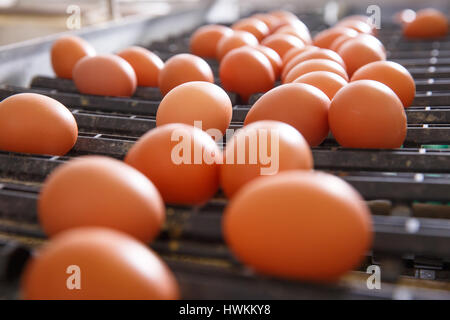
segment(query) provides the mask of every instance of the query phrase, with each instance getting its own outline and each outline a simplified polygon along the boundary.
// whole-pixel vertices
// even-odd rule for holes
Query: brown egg
[[[335,39],[330,46],[329,49],[334,51],[337,52],[342,45],[348,40],[354,38],[355,38],[360,34],[356,35],[351,35],[343,34]]]
[[[219,25],[208,25],[198,28],[190,38],[190,49],[192,53],[198,56],[208,58],[216,58],[217,47],[220,40],[224,37],[231,36],[233,33],[232,29],[225,26]]]
[[[53,69],[57,77],[63,78],[72,79],[72,72],[74,67],[78,61],[84,57],[89,56],[94,56],[96,53],[95,49],[86,41],[84,39],[74,36],[63,36],[54,42],[51,49],[51,61]]]
[[[271,64],[268,58],[262,53],[250,47],[244,47],[235,49],[228,53],[221,62],[219,72],[222,85],[225,90],[238,93],[243,101],[246,102],[252,94],[256,93],[265,92],[273,88],[275,80],[275,75]]]
[[[77,140],[78,130],[77,124],[71,112],[63,105],[59,102],[46,96],[32,93],[21,93],[9,97],[0,102],[0,150],[6,151],[39,154],[57,155],[61,156],[67,153],[75,144]]]
[[[294,67],[288,72],[283,80],[283,83],[288,83],[293,81],[304,74],[315,71],[327,71],[336,73],[347,81],[348,81],[347,73],[341,65],[334,61],[327,59],[312,59],[301,62]]]
[[[353,29],[359,33],[371,34],[372,32],[372,27],[366,22],[361,21],[357,20],[344,20],[336,24],[336,26],[345,27]]]
[[[386,60],[386,55],[379,46],[375,44],[360,38],[355,38],[347,41],[342,45],[338,51],[338,53],[344,61],[347,67],[347,74],[351,77],[356,70],[365,65],[371,62],[378,61]]]
[[[245,46],[258,46],[258,41],[255,36],[248,32],[240,30],[236,30],[231,36],[223,37],[219,42],[217,46],[217,51],[216,55],[218,60],[221,61],[226,54],[232,50],[238,48]]]
[[[206,61],[199,57],[189,54],[178,54],[167,60],[159,75],[159,87],[162,94],[165,95],[172,89],[181,84],[192,81],[204,81],[212,83],[214,82],[214,77],[211,68]]]
[[[220,135],[215,138],[221,138],[230,124],[232,116],[232,104],[229,97],[225,91],[217,85],[207,82],[193,81],[177,86],[166,95],[161,102],[158,108],[156,116],[156,124],[159,126],[170,123],[182,123],[194,126],[195,122],[200,123],[204,131],[214,129],[219,130],[219,132],[213,132]]]
[[[358,34],[358,32],[353,29],[345,27],[341,27],[337,26],[332,28],[324,30],[320,32],[315,36],[313,40],[313,44],[318,47],[325,48],[329,49],[333,42],[339,37],[343,35],[346,35],[350,37],[355,36],[355,38]]]
[[[229,203],[224,213],[222,226],[225,240],[231,250],[239,260],[257,272],[285,278],[324,282],[335,281],[342,275],[357,267],[371,246],[373,235],[370,211],[357,191],[343,180],[333,175],[317,172],[309,172],[302,170],[292,170],[268,177],[255,179],[241,188]]]
[[[269,14],[282,20],[298,20],[298,17],[294,14],[291,12],[284,10],[272,10],[274,11],[269,12]]]
[[[265,23],[258,19],[254,18],[246,18],[238,21],[231,26],[232,30],[237,30],[246,31],[252,34],[260,41],[269,34],[269,29],[267,25]]]
[[[403,33],[406,37],[415,38],[431,38],[442,37],[447,35],[449,27],[447,17],[442,13],[437,10],[430,8],[426,9],[420,10],[416,13],[415,19],[408,23],[408,22],[403,25]]]
[[[117,54],[127,61],[133,68],[136,74],[137,80],[137,85],[142,86],[157,87],[159,74],[164,66],[163,62],[157,55],[146,49],[141,47],[133,46],[122,51]]]
[[[274,33],[279,34],[285,34],[292,35],[299,38],[301,40],[306,44],[311,44],[312,42],[310,34],[308,29],[306,28],[296,28],[295,26],[291,25],[286,25],[277,29]]]
[[[330,101],[326,95],[320,90],[308,84],[291,83],[276,87],[259,98],[249,111],[245,119],[244,124],[245,125],[262,120],[274,120],[284,122],[291,125],[299,131],[311,146],[318,146],[327,136],[329,131],[328,122],[328,110]]]
[[[291,49],[295,47],[300,48],[306,47],[303,41],[296,37],[288,34],[279,34],[275,33],[265,38],[261,43],[261,44],[270,48],[274,50],[278,53],[281,58]]]
[[[394,92],[388,87],[380,82],[371,80],[359,80],[350,83],[336,93],[331,103],[329,113],[329,120],[330,128],[336,140],[341,146],[351,148],[398,148],[402,145],[407,133],[407,121],[403,106],[400,100]]]
[[[260,45],[253,47],[253,48],[259,51],[265,55],[269,60],[272,66],[275,76],[276,79],[278,79],[280,75],[282,66],[282,61],[280,57],[277,52],[270,48],[262,45]]]
[[[342,58],[335,52],[331,50],[327,49],[320,49],[316,50],[309,50],[298,55],[292,59],[287,63],[283,69],[282,76],[283,80],[289,72],[291,70],[297,65],[302,62],[307,60],[316,59],[327,59],[336,62],[342,66],[345,70],[346,66]]]
[[[250,17],[258,19],[264,22],[268,27],[270,32],[271,32],[277,28],[281,22],[277,17],[267,14],[263,14],[259,13],[261,14],[255,14]]]
[[[286,170],[302,169],[310,171],[313,167],[313,160],[311,151],[309,145],[300,133],[293,127],[285,123],[277,121],[256,121],[244,127],[240,130],[236,132],[232,139],[228,141],[224,155],[224,163],[221,167],[221,172],[220,176],[222,189],[229,199],[243,186],[250,181],[258,177],[267,177]]]
[[[347,81],[340,76],[335,73],[326,71],[315,71],[303,75],[292,82],[295,83],[303,83],[311,85],[321,90],[327,95],[330,100],[332,100],[335,94],[343,87],[347,84]]]
[[[136,89],[137,83],[136,74],[131,65],[121,57],[110,54],[83,58],[76,64],[73,70],[73,80],[79,92],[84,94],[110,96],[125,97],[129,97],[133,95]]]
[[[151,130],[141,137],[128,152],[124,161],[142,172],[155,184],[166,203],[189,205],[206,203],[217,191],[219,184],[219,165],[222,160],[222,154],[216,143],[206,132],[188,125],[178,123],[163,125]]]
[[[377,61],[368,64],[358,69],[352,76],[351,81],[362,80],[362,79],[375,80],[385,84],[395,92],[402,102],[405,108],[409,107],[412,103],[414,99],[416,90],[415,89],[415,83],[413,78],[407,69],[397,63],[389,61]]]
[[[144,242],[149,242],[157,236],[165,219],[165,209],[161,196],[151,181],[138,171],[122,162],[114,159],[100,156],[84,156],[68,162],[54,170],[45,181],[38,200],[38,214],[40,223],[47,235],[52,236],[68,229],[89,226],[107,227],[127,233]]]
[[[22,294],[24,299],[41,300],[160,300],[178,299],[180,295],[178,285],[174,276],[163,261],[148,247],[125,234],[111,229],[87,227],[69,230],[60,234],[44,245],[28,264],[22,278]]]
[[[284,56],[282,60],[283,64],[283,68],[295,57],[300,54],[309,50],[313,50],[320,49],[317,47],[308,45],[302,48],[293,48],[288,51]]]

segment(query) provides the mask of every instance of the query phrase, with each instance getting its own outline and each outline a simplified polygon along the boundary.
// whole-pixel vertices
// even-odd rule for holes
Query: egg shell
[[[96,53],[95,49],[91,46],[88,42],[81,38],[76,36],[63,36],[55,41],[52,46],[51,51],[51,63],[54,71],[57,77],[61,78],[72,79],[72,72],[74,67],[78,61],[84,57],[89,56],[94,56]]]
[[[166,95],[172,89],[181,84],[192,81],[204,81],[212,83],[214,82],[214,76],[211,68],[206,61],[199,57],[189,54],[178,54],[167,60],[163,68],[160,72],[158,81],[160,90],[162,95]]]
[[[395,93],[387,86],[380,82],[371,80],[359,80],[350,83],[337,92],[330,104],[329,117],[329,122],[331,131],[336,140],[341,146],[349,148],[380,148],[384,149],[397,148],[401,147],[406,136],[407,130],[407,121],[405,112],[402,103]]]
[[[340,21],[336,26],[351,28],[359,33],[372,34],[372,27],[366,22],[365,22],[358,20],[343,20],[345,21]]]
[[[265,178],[258,178],[245,185],[227,205],[223,219],[223,231],[227,245],[237,258],[257,272],[284,278],[310,281],[329,282],[334,281],[347,272],[358,266],[372,243],[372,224],[369,210],[361,197],[354,188],[338,177],[324,173],[293,170]]]
[[[259,13],[251,16],[253,18],[259,19],[260,20],[264,22],[268,27],[270,32],[271,32],[276,28],[277,28],[280,23],[280,22],[279,18],[273,16],[268,14]]]
[[[305,43],[297,37],[287,34],[278,33],[274,33],[263,40],[261,44],[275,50],[282,59],[286,53],[291,49],[295,47],[297,48],[301,48],[305,47]]]
[[[312,43],[311,37],[308,29],[306,28],[297,28],[291,25],[286,25],[277,29],[274,33],[277,34],[285,34],[292,35],[298,38],[308,45]]]
[[[327,71],[335,73],[343,78],[348,82],[348,76],[346,71],[341,65],[334,61],[327,59],[312,59],[301,62],[295,66],[288,72],[283,80],[283,83],[288,83],[292,82],[299,77],[307,73],[315,71]]]
[[[182,123],[194,126],[194,121],[201,121],[203,130],[214,129],[218,129],[223,135],[231,122],[232,114],[232,104],[230,99],[226,92],[217,85],[207,82],[193,81],[178,86],[171,90],[162,100],[158,108],[156,116],[156,124],[159,126],[170,123]]]
[[[217,47],[220,40],[224,37],[230,36],[233,34],[233,30],[225,26],[219,25],[208,25],[198,28],[190,38],[190,49],[192,53],[198,56],[206,58],[216,58]]]
[[[288,51],[284,56],[282,60],[283,64],[283,68],[294,58],[298,55],[309,50],[313,50],[320,49],[317,47],[309,45],[308,45],[302,48],[293,48]]]
[[[232,35],[222,38],[219,42],[217,46],[217,50],[216,55],[217,58],[220,62],[224,57],[224,56],[232,50],[245,46],[257,46],[259,42],[256,37],[252,34],[246,31],[240,30],[235,30]]]
[[[329,49],[333,42],[339,37],[343,35],[346,35],[350,37],[354,36],[355,38],[358,34],[358,32],[353,29],[345,27],[341,27],[337,26],[332,28],[326,29],[320,32],[315,36],[313,40],[313,44],[318,47],[325,48]]]
[[[260,45],[253,47],[253,48],[259,51],[265,55],[269,60],[271,64],[274,71],[275,77],[277,79],[279,78],[281,71],[282,65],[282,61],[280,57],[277,52],[270,48],[262,45]]]
[[[128,62],[119,56],[110,54],[89,57],[84,57],[76,64],[73,70],[73,78],[75,85],[79,92],[84,94],[108,96],[123,97],[129,97],[133,95],[136,89],[137,83],[136,73]]]
[[[293,58],[289,63],[287,63],[283,69],[282,76],[283,80],[291,69],[297,65],[302,62],[307,60],[316,59],[327,59],[336,62],[342,66],[345,71],[346,67],[342,58],[335,52],[331,50],[327,49],[318,49],[316,50],[310,50],[302,53]]]
[[[343,87],[347,84],[347,81],[340,76],[332,72],[324,71],[314,71],[316,72],[311,72],[303,75],[292,82],[295,83],[303,83],[311,85],[321,90],[327,95],[330,100],[332,100],[335,94]]]
[[[234,30],[239,30],[246,31],[252,34],[260,41],[269,34],[269,29],[267,25],[263,22],[258,19],[254,18],[246,18],[238,21],[230,27]]]
[[[415,97],[416,89],[414,80],[408,70],[399,64],[391,61],[377,61],[368,64],[358,69],[352,76],[351,81],[361,80],[365,79],[378,81],[385,84],[395,92],[402,102],[405,108],[409,107],[412,103]]]
[[[386,60],[386,55],[380,47],[373,43],[366,41],[362,39],[355,38],[347,41],[342,45],[338,51],[338,53],[344,61],[347,67],[347,71],[350,78],[356,70],[365,65],[372,62],[377,61],[381,61]]]
[[[75,144],[77,140],[78,130],[76,121],[72,114],[66,107],[56,100],[43,95],[32,93],[21,93],[9,97],[0,102],[0,150],[6,151],[26,153],[56,155],[62,156],[68,152]]]
[[[52,236],[68,229],[87,226],[95,226],[112,228],[127,233],[144,242],[149,242],[157,236],[165,219],[165,209],[161,196],[151,181],[138,171],[120,161],[110,158],[99,156],[84,156],[68,162],[54,170],[46,179],[38,199],[38,215],[40,223],[47,235]]]
[[[38,300],[164,300],[178,299],[180,295],[178,285],[175,278],[164,262],[148,247],[125,234],[111,229],[90,227],[74,229],[64,232],[49,241],[27,265],[23,276],[21,285],[23,298]],[[76,287],[78,275],[80,288]]]
[[[311,170],[313,167],[313,160],[311,151],[309,145],[300,133],[294,127],[282,122],[265,120],[267,121],[257,121],[243,127],[242,130],[237,131],[231,139],[227,143],[226,149],[224,153],[224,162],[221,168],[221,187],[225,194],[230,198],[243,186],[250,181],[259,177],[269,177],[282,171],[298,169]]]
[[[188,125],[178,123],[163,125],[149,131],[136,142],[126,155],[125,162],[140,171],[152,181],[158,189],[166,203],[189,205],[202,204],[209,200],[218,191],[219,181],[219,165],[222,160],[222,154],[216,143],[206,132]],[[203,156],[208,155],[211,160],[207,162]],[[199,150],[199,157],[196,161],[196,150]],[[182,149],[183,145],[187,145],[186,149]]]
[[[247,101],[252,94],[261,92],[265,92],[273,88],[275,80],[275,74],[268,58],[262,53],[257,50],[250,47],[244,47],[235,49],[228,53],[221,62],[219,72],[221,83],[225,90],[238,93],[243,101]]]
[[[158,87],[158,78],[160,72],[164,66],[164,62],[154,53],[144,48],[136,46],[134,46],[121,51],[117,55],[126,60],[132,67],[136,74],[137,80],[137,85],[141,86],[154,87]]]
[[[435,38],[442,37],[448,34],[449,26],[447,16],[435,9],[427,8],[429,9],[418,10],[414,19],[410,22],[406,22],[403,26],[403,32],[404,36],[411,38]]]
[[[274,120],[284,122],[291,125],[299,131],[311,146],[318,146],[327,136],[329,131],[328,122],[328,110],[330,101],[326,95],[320,90],[308,84],[292,83],[281,85],[269,91],[256,101],[249,111],[244,121],[244,125],[261,120]]]

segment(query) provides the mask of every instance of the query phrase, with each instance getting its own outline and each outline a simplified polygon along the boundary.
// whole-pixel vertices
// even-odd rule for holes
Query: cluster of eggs
[[[57,77],[72,79],[80,93],[109,96],[128,97],[133,95],[137,86],[159,87],[163,97],[156,115],[157,127],[139,138],[122,161],[98,156],[79,157],[62,165],[48,176],[42,188],[38,203],[39,220],[50,241],[28,267],[24,279],[24,297],[29,298],[115,298],[174,299],[179,297],[179,291],[174,277],[161,259],[143,244],[156,238],[165,221],[165,204],[199,205],[205,203],[221,189],[230,200],[223,216],[224,237],[232,252],[243,262],[257,271],[287,278],[331,282],[356,266],[371,244],[372,234],[370,213],[361,196],[348,184],[335,176],[314,171],[311,147],[318,146],[331,132],[341,146],[359,148],[399,148],[405,139],[407,123],[404,108],[411,106],[415,93],[414,80],[406,69],[397,63],[386,61],[385,47],[375,36],[377,29],[361,16],[349,17],[312,37],[306,25],[290,12],[277,11],[244,18],[229,27],[215,25],[202,26],[192,35],[190,43],[192,54],[177,54],[165,62],[145,48],[131,47],[116,54],[98,55],[88,43],[78,37],[64,37],[54,43],[51,53],[52,64]],[[54,99],[34,94],[19,94],[0,102],[0,149],[9,151],[61,155],[67,153],[75,144],[78,131],[76,121],[68,109]],[[238,93],[244,103],[255,93],[264,93],[253,105],[245,118],[244,127],[233,135],[222,152],[217,144],[230,125],[233,109],[226,90]],[[236,157],[251,158],[251,134],[256,134],[256,150],[269,150],[276,134],[277,169],[275,174],[261,175],[262,170],[270,166],[259,152],[254,163],[236,161]],[[88,274],[81,291],[67,290],[65,267],[76,264]],[[210,160],[196,163],[194,153],[182,154],[183,162],[174,161],[174,153],[181,141],[186,141],[190,150],[198,150]],[[215,84],[212,70],[203,57],[220,60],[220,82],[223,88]],[[202,130],[192,125],[201,120]],[[283,84],[274,86],[279,78]]]

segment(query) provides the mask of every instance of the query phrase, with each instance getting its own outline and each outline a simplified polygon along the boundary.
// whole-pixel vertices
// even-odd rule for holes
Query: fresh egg
[[[71,112],[61,103],[49,97],[43,95],[31,93],[21,93],[9,97],[0,102],[0,150],[14,152],[55,155],[61,156],[67,153],[75,144],[77,140],[78,130],[77,124],[75,119]]]
[[[305,43],[303,41],[296,37],[288,34],[284,34],[280,33],[279,34],[275,33],[265,38],[261,43],[261,44],[275,50],[282,59],[286,53],[291,49],[295,47],[297,48],[301,48],[305,47]]]
[[[231,26],[232,30],[237,30],[246,31],[252,34],[260,41],[269,34],[269,29],[267,25],[265,23],[258,19],[254,18],[246,18],[238,21]]]
[[[219,42],[217,46],[217,51],[216,55],[218,60],[221,61],[226,54],[232,50],[238,48],[245,46],[257,46],[258,42],[257,38],[250,33],[245,31],[239,30],[235,30],[231,36],[223,37]]]
[[[355,38],[347,41],[341,46],[337,53],[341,56],[345,63],[347,67],[347,71],[350,78],[356,70],[365,65],[372,62],[386,60],[386,55],[384,51],[378,46],[374,43],[365,40],[360,38]]]
[[[105,228],[90,227],[69,230],[60,234],[45,244],[27,265],[22,278],[21,288],[23,298],[33,300],[163,300],[169,300],[178,299],[180,295],[178,285],[174,276],[167,266],[150,248],[129,236],[121,232]]]
[[[348,20],[340,21],[340,22],[336,24],[336,26],[345,27],[353,29],[359,33],[371,34],[372,32],[372,27],[368,23],[361,21],[357,20],[353,20]]]
[[[78,61],[84,57],[89,56],[94,56],[96,53],[95,49],[86,41],[84,39],[74,36],[63,36],[54,42],[51,49],[51,61],[53,69],[57,77],[61,78],[72,79],[72,72],[74,67]]]
[[[270,48],[262,45],[260,45],[253,47],[253,48],[259,51],[265,55],[269,60],[272,66],[275,76],[276,79],[278,79],[280,75],[282,66],[282,61],[280,57],[277,52]]]
[[[265,92],[273,88],[275,80],[275,74],[269,60],[264,54],[259,51],[249,47],[243,47],[241,48],[235,49],[228,53],[221,62],[219,70],[220,78],[222,85],[225,90],[238,93],[243,101],[246,102],[252,94],[256,93]]]
[[[360,34],[356,35],[354,34],[350,35],[344,34],[335,39],[331,44],[329,48],[329,49],[334,51],[337,52],[342,45],[344,43],[348,40],[354,38],[355,38]]]
[[[350,37],[354,36],[355,38],[358,34],[358,32],[353,29],[345,27],[341,27],[337,26],[332,28],[324,30],[320,32],[315,36],[313,40],[313,44],[318,47],[325,48],[329,49],[333,42],[339,37],[343,35],[346,35]]]
[[[129,97],[133,95],[136,89],[137,83],[136,73],[131,65],[124,59],[116,55],[107,54],[90,57],[84,57],[76,64],[73,70],[73,79],[76,87],[80,93],[94,95],[125,97]]]
[[[134,70],[136,74],[137,80],[137,85],[140,86],[157,87],[159,74],[164,66],[164,62],[155,54],[148,50],[144,48],[136,46],[133,46],[122,51],[116,54],[127,61],[131,65]]]
[[[376,24],[374,24],[371,17],[364,15],[352,15],[350,16],[344,17],[344,18],[340,20],[340,22],[351,21],[358,21],[363,22],[367,24],[371,27],[372,31],[372,34],[376,34],[377,32],[377,28]]]
[[[444,14],[437,10],[430,8],[417,11],[415,18],[410,22],[406,22],[403,26],[403,32],[404,36],[411,38],[431,38],[442,37],[447,35],[449,27],[447,18]]]
[[[288,51],[284,56],[282,60],[283,64],[283,70],[287,64],[294,58],[298,55],[310,50],[316,50],[320,48],[314,46],[308,45],[304,46],[306,47],[300,48],[293,48]]]
[[[329,123],[331,131],[337,142],[343,147],[356,148],[400,148],[405,139],[407,131],[407,121],[405,111],[402,103],[395,93],[387,86],[380,82],[371,80],[359,80],[350,83],[337,92],[330,104],[329,117]]]
[[[326,173],[291,170],[270,177],[255,179],[240,189],[229,203],[223,216],[222,227],[225,240],[234,255],[242,262],[257,272],[284,278],[309,281],[328,282],[336,281],[339,277],[357,267],[371,246],[373,235],[370,211],[357,191],[342,179]]]
[[[276,17],[281,20],[285,21],[294,20],[298,20],[298,17],[294,14],[291,12],[284,10],[274,10],[270,12],[269,11],[269,15]]]
[[[41,225],[48,236],[53,236],[63,231],[74,228],[89,226],[107,227],[124,232],[144,242],[149,242],[157,236],[165,219],[165,208],[160,194],[151,181],[135,169],[118,160],[101,156],[83,156],[70,161],[55,169],[47,178],[41,190],[38,201],[38,216]]]
[[[270,32],[274,31],[279,25],[281,23],[280,19],[274,16],[267,14],[259,13],[251,16],[253,18],[255,18],[260,20],[264,22],[268,27]]]
[[[335,73],[326,71],[315,71],[303,75],[292,82],[295,83],[303,83],[311,85],[321,90],[327,95],[330,100],[332,100],[335,94],[343,87],[347,84],[347,81],[343,78]]]
[[[190,39],[190,51],[195,55],[206,58],[216,58],[217,47],[220,40],[224,37],[231,36],[233,33],[232,29],[225,26],[219,25],[207,25],[199,28],[193,34]]]
[[[336,73],[347,81],[348,81],[347,71],[338,63],[334,61],[327,59],[312,59],[301,62],[294,67],[288,72],[283,80],[283,83],[288,83],[293,81],[304,74],[315,71],[327,71]]]
[[[297,28],[291,25],[286,25],[277,29],[274,33],[277,34],[285,34],[292,35],[298,38],[304,42],[306,44],[311,44],[312,42],[310,34],[308,29],[306,28]]]
[[[230,99],[226,92],[220,87],[212,83],[197,81],[193,81],[178,86],[171,90],[162,100],[158,108],[156,116],[156,124],[159,126],[170,123],[182,123],[194,126],[196,121],[201,123],[203,130],[214,129],[219,130],[221,134],[218,138],[221,138],[230,124],[232,116],[232,104]]]
[[[410,106],[414,99],[416,90],[415,87],[415,83],[413,78],[406,68],[399,64],[391,61],[377,61],[368,64],[358,69],[352,76],[351,81],[362,80],[362,79],[375,80],[385,84],[393,90],[401,100],[404,107],[406,108]]]
[[[330,101],[328,97],[320,90],[308,84],[291,83],[289,84],[281,85],[269,91],[256,101],[249,111],[245,119],[244,124],[245,125],[262,120],[274,120],[284,122],[291,125],[299,131],[311,146],[318,146],[327,136],[329,131],[328,120],[328,112]]]
[[[309,145],[300,133],[294,127],[282,122],[265,120],[267,121],[257,121],[245,126],[234,135],[227,143],[226,149],[224,153],[224,163],[221,167],[220,175],[221,187],[229,199],[243,186],[250,181],[258,177],[268,177],[274,174],[287,170],[301,169],[310,170],[313,168],[313,160],[311,151]]]
[[[295,57],[288,63],[287,63],[283,69],[282,76],[283,80],[289,72],[291,70],[297,65],[302,62],[307,60],[316,59],[327,59],[336,62],[342,66],[345,70],[346,66],[342,58],[335,52],[331,50],[327,49],[319,49],[315,50],[309,50],[300,54]]]
[[[185,205],[193,205],[206,203],[217,192],[219,185],[219,166],[222,160],[222,155],[220,149],[210,135],[198,128],[178,123],[163,125],[149,131],[136,142],[126,155],[125,162],[145,174],[156,186],[166,203]]]
[[[166,61],[164,66],[159,75],[158,84],[162,95],[166,95],[172,89],[181,84],[192,81],[202,81],[214,83],[214,76],[211,68],[206,61],[201,58],[191,54],[179,54],[172,57]]]

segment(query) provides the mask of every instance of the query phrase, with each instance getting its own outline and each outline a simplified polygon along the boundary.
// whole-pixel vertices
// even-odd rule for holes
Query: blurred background
[[[138,16],[155,17],[168,14],[177,11],[208,5],[209,11],[205,19],[211,22],[230,22],[245,14],[258,8],[260,10],[271,10],[280,8],[305,13],[313,12],[326,15],[332,20],[334,15],[341,16],[352,10],[366,15],[365,9],[370,5],[379,5],[382,10],[382,19],[386,20],[391,18],[392,13],[397,9],[402,9],[406,8],[417,9],[425,7],[434,7],[444,12],[449,12],[450,1],[446,0],[387,0],[381,1],[351,0],[341,1],[307,0],[294,1],[290,0],[198,0],[170,0],[164,1],[150,0],[5,0],[0,0],[0,46],[47,35],[106,23],[106,22],[132,18]]]

